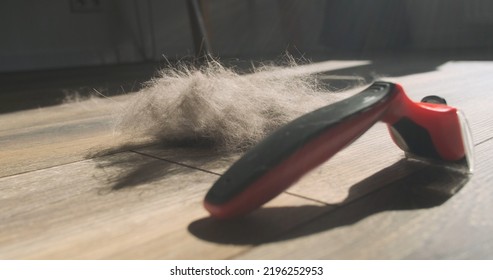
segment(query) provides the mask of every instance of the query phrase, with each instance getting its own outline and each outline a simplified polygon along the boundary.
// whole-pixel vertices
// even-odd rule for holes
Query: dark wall
[[[221,57],[240,57],[278,55],[286,51],[307,53],[331,50],[355,51],[369,49],[406,49],[488,48],[493,46],[493,1],[487,0],[282,0],[202,0],[214,53]],[[160,60],[164,56],[175,58],[194,55],[194,50],[185,0],[3,0],[0,12],[0,72],[36,69],[56,68]],[[77,7],[81,3],[86,4],[86,8]]]

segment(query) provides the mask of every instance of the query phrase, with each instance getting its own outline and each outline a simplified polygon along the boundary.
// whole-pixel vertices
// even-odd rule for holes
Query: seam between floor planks
[[[148,154],[141,152],[139,152],[134,150],[130,150],[128,151],[132,152],[145,156],[155,159],[178,165],[188,168],[200,171],[214,175],[221,176],[222,176],[222,174],[207,170],[202,168],[196,167],[186,164],[175,161],[169,160],[161,157]]]

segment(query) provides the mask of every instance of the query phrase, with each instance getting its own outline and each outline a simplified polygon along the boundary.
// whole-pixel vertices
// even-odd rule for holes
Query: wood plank
[[[107,116],[109,117],[115,114],[133,94],[129,93],[124,95],[107,98],[98,95],[92,97],[68,96],[66,102],[54,106],[35,108],[37,109],[24,110],[8,113],[4,113],[0,115],[0,136],[7,135],[35,127],[39,128],[47,126],[52,126],[58,123],[66,123],[99,117]],[[4,100],[1,95],[0,100]],[[18,101],[22,103],[22,99]],[[42,96],[38,98],[44,98]]]
[[[217,234],[228,237],[227,233],[238,232],[238,222],[231,224],[221,224],[224,234],[217,231],[217,222],[209,218],[202,206],[202,200],[207,189],[218,176],[132,153],[120,153],[114,155],[98,158],[8,177],[0,178],[0,259],[95,259],[106,258],[127,259],[142,258],[189,259],[230,258],[251,246],[248,241],[237,245],[225,244],[219,245],[197,237],[190,232],[201,232],[213,240],[218,238]],[[240,222],[249,241],[259,242],[279,234],[320,213],[316,211],[284,219],[259,216],[252,216]],[[288,205],[316,205],[316,203],[288,195],[283,195],[270,203],[269,207],[284,207]]]
[[[102,117],[70,122],[70,123],[55,124],[51,126],[37,127],[23,130],[19,130],[9,135],[0,136],[0,167],[0,177],[31,171],[77,161],[82,160],[99,146],[103,147],[107,145],[111,146],[115,139],[114,138],[108,123],[109,119],[106,117]]]
[[[113,132],[113,119],[112,115],[115,111],[114,107],[129,97],[125,96],[110,100],[94,99],[52,107],[0,115],[0,177],[26,172],[82,160],[99,150],[111,147],[119,143]]]

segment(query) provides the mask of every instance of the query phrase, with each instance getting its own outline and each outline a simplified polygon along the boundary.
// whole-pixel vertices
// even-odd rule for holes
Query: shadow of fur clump
[[[216,61],[212,60],[201,67],[183,65],[162,70],[159,76],[147,83],[146,87],[130,99],[118,116],[116,124],[116,131],[132,139],[147,138],[150,142],[174,145],[182,143],[187,146],[206,146],[222,151],[236,152],[245,150],[256,143],[273,130],[303,114],[325,105],[337,97],[320,88],[314,75],[287,71],[285,67],[262,67],[255,69],[252,74],[241,75]],[[294,62],[286,68],[295,67]]]

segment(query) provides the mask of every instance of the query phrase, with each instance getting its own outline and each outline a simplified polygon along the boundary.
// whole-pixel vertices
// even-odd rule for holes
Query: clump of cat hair
[[[283,67],[265,66],[256,68],[249,74],[240,74],[236,71],[223,65],[215,60],[210,60],[202,66],[181,65],[161,70],[158,76],[147,83],[145,87],[129,100],[119,115],[116,125],[117,130],[131,139],[145,139],[150,142],[168,145],[193,146],[207,146],[221,151],[234,152],[246,150],[277,128],[305,113],[327,104],[338,97],[322,89],[313,74],[303,74],[283,70],[297,66],[292,62]]]

